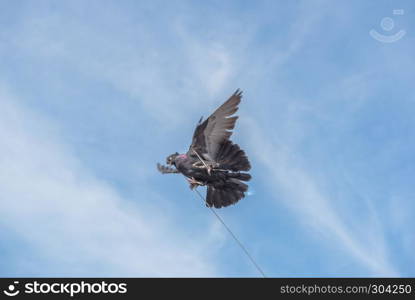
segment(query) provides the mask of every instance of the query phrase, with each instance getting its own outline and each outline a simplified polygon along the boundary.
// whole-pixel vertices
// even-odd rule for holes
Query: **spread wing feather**
[[[170,167],[161,165],[162,164],[157,163],[157,167],[158,171],[162,173],[162,174],[179,173],[177,170]]]
[[[212,114],[204,121],[200,120],[196,128],[193,136],[192,143],[189,150],[188,155],[194,156],[194,150],[205,159],[209,161],[215,161],[220,147],[224,141],[228,140],[232,134],[232,129],[234,129],[236,121],[239,117],[235,116],[231,116],[238,110],[238,106],[241,100],[242,92],[238,89],[235,93]]]

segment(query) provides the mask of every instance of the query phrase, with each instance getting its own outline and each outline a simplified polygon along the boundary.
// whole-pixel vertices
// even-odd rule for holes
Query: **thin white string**
[[[226,224],[224,221],[214,209],[210,206],[208,206],[209,208],[216,217],[222,224],[243,251],[250,260],[261,275],[266,279],[266,275],[250,254],[243,244],[240,241],[232,231]],[[197,193],[204,203],[206,203],[206,201],[204,198],[197,189],[195,189],[196,193]]]

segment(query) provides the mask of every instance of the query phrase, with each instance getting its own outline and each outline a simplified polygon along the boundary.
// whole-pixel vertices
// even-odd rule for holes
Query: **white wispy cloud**
[[[336,199],[332,199],[313,179],[313,174],[318,175],[315,171],[307,169],[299,163],[295,155],[295,150],[290,144],[276,143],[269,137],[265,135],[256,121],[246,118],[243,123],[251,144],[252,154],[258,162],[261,162],[267,173],[263,176],[276,196],[274,200],[291,208],[294,215],[298,218],[299,222],[325,238],[327,242],[327,246],[345,251],[367,268],[373,276],[397,276],[397,272],[388,260],[383,231],[379,228],[373,211],[367,211],[369,221],[365,225],[364,230],[344,222],[342,216],[343,212],[336,208]],[[330,178],[325,178],[327,183],[331,182]]]
[[[70,148],[57,135],[59,131],[52,124],[20,106],[16,98],[6,91],[4,87],[0,89],[0,99],[2,106],[2,117],[0,121],[0,188],[2,192],[0,199],[0,217],[4,226],[16,234],[16,238],[24,240],[32,247],[31,251],[38,254],[39,261],[34,263],[40,269],[36,274],[49,275],[64,275],[149,276],[213,276],[217,272],[211,256],[215,252],[211,246],[220,242],[221,238],[214,227],[208,228],[205,236],[200,238],[190,238],[180,232],[174,224],[174,219],[165,211],[122,198],[112,186],[94,177],[71,152]],[[149,191],[146,197],[158,197]],[[206,247],[211,248],[209,252],[203,251]],[[34,271],[22,269],[22,273]]]
[[[51,85],[69,86],[67,82],[56,80],[62,73],[115,90],[119,93],[121,111],[125,99],[139,102],[146,120],[173,139],[185,139],[184,133],[174,133],[207,113],[237,87],[243,88],[249,98],[236,133],[246,136],[252,156],[258,163],[271,192],[276,192],[276,205],[283,204],[292,209],[292,215],[319,241],[326,241],[320,248],[325,253],[337,249],[355,261],[371,275],[399,275],[389,259],[391,250],[385,239],[385,227],[388,221],[378,215],[379,211],[369,198],[363,203],[364,220],[352,217],[353,211],[342,211],[337,205],[343,203],[331,193],[337,184],[324,172],[316,172],[301,161],[296,152],[314,125],[303,113],[336,125],[349,123],[352,114],[366,104],[373,88],[371,76],[379,62],[344,78],[340,84],[331,81],[318,83],[308,102],[302,100],[295,89],[324,73],[326,67],[337,68],[337,63],[309,53],[320,50],[310,38],[328,14],[328,1],[303,1],[285,11],[286,7],[277,4],[266,12],[268,19],[262,24],[263,11],[235,14],[224,10],[204,21],[204,30],[191,25],[199,24],[203,13],[185,5],[170,10],[147,4],[143,10],[132,10],[115,2],[96,5],[81,2],[61,4],[60,9],[44,9],[33,2],[20,11],[17,22],[0,31],[0,36],[7,41],[0,49],[1,53],[25,62],[29,68],[57,67],[48,78]],[[220,267],[211,261],[227,238],[215,222],[203,229],[205,236],[191,240],[186,232],[179,232],[174,224],[175,216],[147,204],[138,204],[126,198],[113,186],[94,175],[75,153],[68,141],[62,141],[56,125],[31,112],[2,86],[0,93],[2,112],[0,123],[1,189],[0,216],[2,224],[16,232],[17,236],[29,243],[47,264],[36,262],[44,274],[93,274],[162,276],[179,275],[200,276],[217,274]],[[321,69],[313,69],[300,80],[286,79],[292,92],[277,81],[297,63],[315,57]],[[147,188],[152,163],[143,158],[134,180],[145,196],[154,199],[160,198],[159,185]],[[400,201],[402,208],[392,210],[390,222],[399,232],[411,218],[407,203]],[[388,61],[390,68],[409,73],[406,60],[398,63],[387,54],[378,62]],[[407,250],[414,244],[411,232],[402,237]],[[147,144],[145,149],[137,149],[137,156],[160,149]],[[278,120],[278,129],[259,117],[254,121],[248,115]],[[343,16],[343,10],[339,9],[344,28],[349,28],[350,16]],[[123,118],[140,118],[128,111],[128,106],[122,111]],[[272,21],[286,14],[290,16],[284,24]],[[83,11],[96,10],[93,18],[86,18]],[[321,39],[334,37],[324,36],[327,28],[320,28]],[[157,20],[150,17],[149,11],[157,15]],[[93,105],[100,105],[102,100],[97,98]],[[139,139],[149,133],[138,132]],[[334,265],[329,269],[341,272]],[[332,86],[319,93],[325,85]],[[80,133],[78,139],[88,139]],[[275,100],[275,90],[280,98]],[[301,270],[309,270],[305,264]],[[297,65],[298,73],[303,69]]]
[[[83,18],[77,18],[61,12],[48,15],[29,13],[8,38],[13,46],[24,56],[34,60],[52,62],[65,68],[70,67],[88,78],[101,81],[140,103],[147,114],[159,122],[159,126],[171,126],[180,123],[190,112],[223,89],[234,72],[233,67],[235,63],[232,59],[232,48],[226,47],[219,39],[208,41],[189,33],[188,25],[183,25],[179,15],[177,22],[173,19],[168,30],[160,32],[152,22],[145,17],[138,19],[126,19],[124,15],[115,14],[110,16],[112,24],[123,25],[124,34],[120,36],[118,27],[104,31],[98,26]]]
[[[344,214],[349,215],[352,211],[342,211],[340,205],[341,199],[334,198],[331,190],[324,189],[325,185],[333,189],[337,183],[323,173],[310,169],[301,161],[297,147],[307,138],[308,129],[314,127],[307,118],[303,119],[305,111],[322,120],[345,122],[338,115],[329,115],[338,109],[352,111],[358,110],[369,98],[371,91],[369,86],[372,82],[372,71],[362,69],[360,73],[347,76],[325,88],[321,98],[316,100],[316,95],[310,95],[309,102],[302,99],[293,99],[292,95],[277,83],[274,88],[279,89],[278,99],[274,99],[273,109],[278,110],[272,118],[268,113],[269,120],[256,120],[245,115],[239,123],[249,145],[250,154],[254,160],[262,164],[265,171],[261,177],[267,184],[277,203],[291,208],[293,215],[307,230],[315,233],[314,238],[324,240],[325,251],[343,251],[367,270],[366,275],[377,276],[399,276],[398,272],[390,260],[390,250],[385,239],[385,229],[371,201],[366,199],[364,215],[367,219],[363,221],[355,218],[344,218]],[[290,40],[280,49],[276,48],[274,55],[270,55],[266,66],[261,66],[261,75],[282,72],[284,65],[296,59],[298,54],[309,40],[308,35],[314,31],[317,23],[327,14],[323,0],[313,4],[313,9],[308,2],[302,2],[299,6],[299,15],[288,25]],[[259,99],[248,99],[257,103]],[[352,219],[358,224],[349,223]],[[337,274],[341,274],[341,270],[336,270]],[[321,181],[326,182],[322,187]],[[278,121],[273,119],[278,116]]]

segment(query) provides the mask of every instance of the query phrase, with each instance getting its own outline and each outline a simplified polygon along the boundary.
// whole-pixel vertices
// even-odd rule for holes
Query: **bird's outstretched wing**
[[[167,166],[162,165],[158,163],[157,162],[157,167],[158,171],[162,173],[163,174],[178,173],[180,172],[175,169]]]
[[[238,117],[236,116],[232,116],[237,110],[242,97],[242,92],[238,89],[235,93],[212,114],[204,121],[200,120],[194,132],[192,143],[188,152],[188,155],[195,156],[194,150],[206,160],[211,161],[215,161],[219,150],[223,142],[229,139],[232,134],[232,130],[235,126],[236,121]]]

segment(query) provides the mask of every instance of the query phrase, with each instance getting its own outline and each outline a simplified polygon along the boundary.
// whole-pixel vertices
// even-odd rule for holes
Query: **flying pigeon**
[[[251,167],[249,160],[244,151],[230,140],[238,116],[233,116],[237,110],[242,97],[242,92],[238,89],[235,93],[212,114],[204,122],[202,116],[194,132],[192,142],[187,153],[183,154],[175,153],[168,156],[166,160],[167,166],[157,164],[158,169],[162,174],[176,173],[180,173],[184,175],[190,184],[191,189],[200,186],[207,186],[206,205],[209,207],[221,208],[234,204],[244,197],[249,186],[241,181],[250,181],[251,175],[242,171],[249,171]]]

